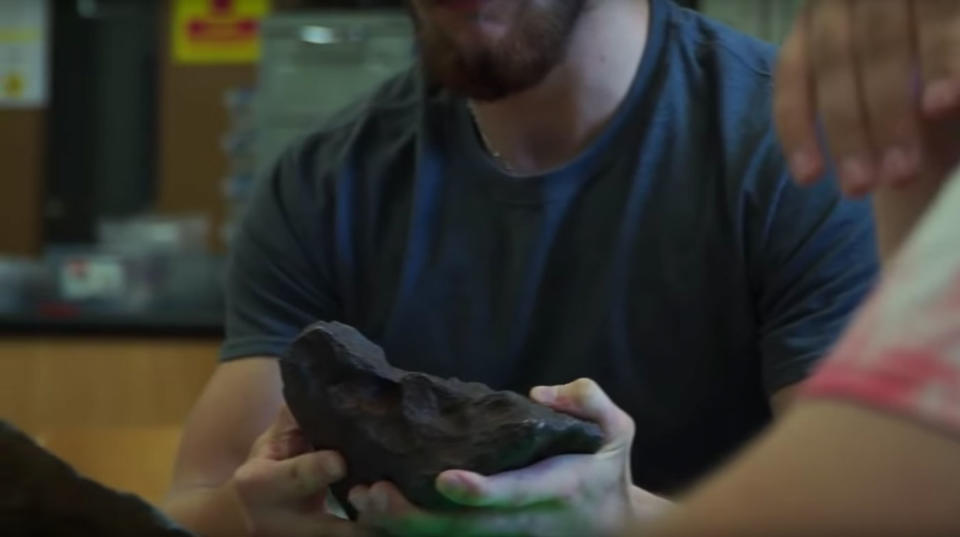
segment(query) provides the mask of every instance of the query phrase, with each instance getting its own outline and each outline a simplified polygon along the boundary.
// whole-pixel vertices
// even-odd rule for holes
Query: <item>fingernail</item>
[[[353,490],[349,495],[348,499],[357,511],[363,512],[368,510],[368,501],[367,494],[358,490]]]
[[[438,490],[447,497],[458,502],[470,502],[475,499],[479,498],[482,494],[482,484],[471,479],[467,474],[460,472],[456,472],[445,475],[443,480],[438,483]]]
[[[557,394],[557,387],[538,386],[531,390],[531,397],[535,400],[541,403],[550,403],[556,400]]]
[[[915,148],[899,147],[892,147],[885,152],[882,164],[884,177],[888,183],[895,184],[911,178],[918,172],[919,166],[919,153]]]
[[[800,182],[808,182],[813,180],[818,172],[819,168],[819,160],[813,150],[808,148],[795,151],[790,160],[790,167],[795,179]]]
[[[873,178],[873,174],[870,163],[866,158],[860,157],[848,157],[843,160],[840,170],[841,174],[841,179],[847,192],[852,194],[856,194],[861,192],[868,187]]]
[[[374,490],[371,490],[368,500],[370,509],[376,512],[382,513],[388,511],[388,501],[387,495],[383,490],[378,489]]]
[[[326,457],[322,464],[324,470],[331,479],[338,479],[345,473],[345,469],[341,460],[337,457]]]
[[[923,103],[925,112],[932,114],[938,114],[947,111],[956,106],[960,100],[960,84],[952,80],[941,80],[928,84],[924,92]]]
[[[465,478],[459,473],[449,473],[444,475],[439,484],[442,489],[446,492],[457,494],[461,494],[467,490],[467,484]]]

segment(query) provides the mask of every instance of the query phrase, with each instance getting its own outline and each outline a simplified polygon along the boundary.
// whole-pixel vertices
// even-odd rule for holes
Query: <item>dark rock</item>
[[[351,327],[342,324],[320,322],[303,331],[281,364],[285,399],[308,440],[317,450],[330,449],[340,452],[347,462],[347,478],[333,487],[334,494],[352,517],[356,514],[345,500],[349,489],[358,484],[370,484],[383,480],[394,482],[412,503],[429,510],[443,510],[460,508],[435,491],[435,477],[446,469],[465,469],[485,475],[521,468],[556,455],[597,452],[605,439],[599,426],[554,411],[514,392],[495,391],[484,385],[400,370],[389,365],[382,350]]]
[[[177,527],[144,501],[133,495],[118,493],[79,475],[65,463],[35,444],[32,440],[8,424],[0,421],[0,535],[7,537],[89,537],[189,537],[191,534]]]

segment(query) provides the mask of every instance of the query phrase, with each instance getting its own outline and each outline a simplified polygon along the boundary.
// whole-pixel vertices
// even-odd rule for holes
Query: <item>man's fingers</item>
[[[824,159],[819,147],[816,128],[814,85],[807,52],[808,28],[808,18],[803,14],[797,21],[793,31],[781,50],[775,81],[774,106],[774,116],[779,138],[789,163],[791,172],[795,180],[802,184],[813,183],[824,171]]]
[[[282,478],[278,480],[279,489],[277,493],[292,499],[303,498],[310,498],[324,491],[332,484],[344,478],[346,470],[345,463],[340,455],[331,451],[322,451],[303,455],[278,463],[278,473]]]
[[[857,0],[854,6],[853,23],[861,89],[867,113],[865,123],[869,128],[869,140],[875,153],[880,178],[887,184],[900,183],[915,178],[919,171],[921,150],[919,114],[915,92],[915,53],[911,4],[902,0]]]
[[[607,436],[608,444],[619,448],[632,442],[634,434],[634,422],[624,411],[620,409],[596,383],[589,379],[580,379],[564,386],[544,387],[537,387],[531,390],[531,398],[556,410],[594,422],[601,426]]]
[[[308,500],[325,491],[331,484],[343,478],[345,474],[345,466],[342,458],[335,452],[326,451],[310,453],[282,461],[245,465],[238,469],[235,479],[242,493],[272,499],[277,502]]]
[[[311,451],[309,444],[303,436],[300,428],[286,405],[284,405],[276,418],[269,428],[259,437],[255,441],[251,450],[251,457],[275,460],[284,460]]]
[[[349,500],[354,507],[364,517],[374,521],[385,519],[397,519],[422,514],[421,510],[409,502],[394,484],[387,482],[379,482],[369,486],[355,486],[349,493]]]
[[[924,83],[923,110],[929,117],[936,118],[957,113],[960,109],[960,0],[915,0],[913,4],[915,21],[918,29],[917,42]]]
[[[394,535],[415,535],[419,537],[426,537],[432,535],[445,535],[446,523],[441,515],[435,515],[424,511],[411,504],[393,484],[388,482],[379,482],[370,486],[358,485],[349,491],[349,501],[358,511],[360,524],[366,528],[383,529]]]
[[[446,536],[448,527],[446,517],[423,511],[412,505],[392,483],[379,482],[370,486],[360,485],[353,487],[349,492],[349,501],[358,512],[360,525],[371,530],[387,530],[388,534],[400,537],[411,536],[421,537]]]
[[[490,476],[485,476],[462,470],[452,470],[441,473],[436,482],[438,490],[451,500],[466,506],[501,508],[507,509],[526,507],[561,500],[574,499],[584,485],[583,480],[601,482],[610,480],[609,476],[597,475],[607,470],[585,466],[590,456],[556,456],[526,468]],[[617,473],[622,467],[618,464],[610,467]]]
[[[818,0],[810,16],[810,28],[809,51],[816,78],[817,107],[826,131],[830,151],[838,165],[838,170],[843,188],[849,195],[862,195],[869,190],[876,176],[874,153],[867,134],[866,118],[860,97],[859,84],[856,74],[852,26],[853,6],[851,0]]]

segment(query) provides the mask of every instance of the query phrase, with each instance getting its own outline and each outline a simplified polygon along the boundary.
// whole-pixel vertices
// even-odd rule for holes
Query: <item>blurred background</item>
[[[159,502],[164,494],[183,419],[216,364],[223,310],[222,271],[234,228],[255,182],[289,140],[412,62],[414,46],[411,25],[400,0],[0,0],[0,419],[14,423],[83,472],[107,484]],[[785,36],[800,0],[690,0],[681,2],[772,42]]]

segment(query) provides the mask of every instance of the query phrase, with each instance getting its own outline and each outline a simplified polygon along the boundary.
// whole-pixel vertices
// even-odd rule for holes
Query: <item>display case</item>
[[[333,113],[369,93],[381,83],[409,66],[413,60],[415,51],[412,23],[409,14],[402,10],[359,10],[355,11],[328,11],[281,14],[267,19],[262,28],[262,58],[258,80],[256,107],[258,131],[256,155],[261,172],[271,165],[280,151],[294,138],[308,129],[316,126]]]
[[[318,128],[334,113],[367,95],[383,82],[410,66],[415,54],[414,32],[409,14],[401,9],[363,9],[288,12],[271,16],[262,24],[262,55],[256,89],[251,94],[253,129],[234,133],[252,147],[253,168],[236,166],[224,185],[228,217],[222,234],[229,239],[233,235],[257,180],[266,176],[282,151],[308,130]]]

